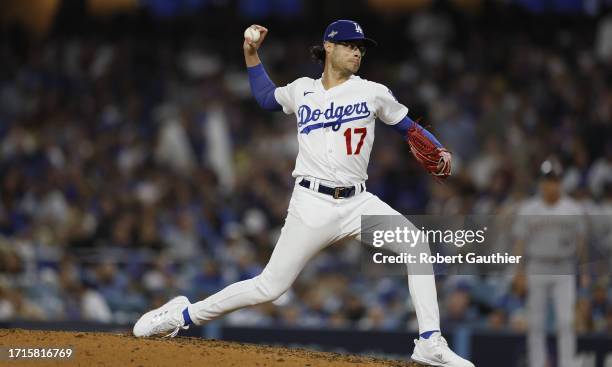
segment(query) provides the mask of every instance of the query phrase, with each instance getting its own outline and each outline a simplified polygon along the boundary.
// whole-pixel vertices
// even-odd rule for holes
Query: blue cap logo
[[[335,42],[336,41],[358,41],[369,47],[376,46],[377,44],[374,40],[365,37],[363,30],[357,22],[350,20],[338,20],[331,23],[326,29],[324,33],[323,41]]]

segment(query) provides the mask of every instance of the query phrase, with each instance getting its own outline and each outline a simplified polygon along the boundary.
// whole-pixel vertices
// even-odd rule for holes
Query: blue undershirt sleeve
[[[274,96],[274,93],[276,86],[269,77],[261,63],[252,67],[247,67],[250,85],[252,93],[260,106],[264,109],[271,111],[279,111],[282,109],[281,105],[277,102]]]
[[[392,128],[405,137],[409,129],[415,125],[419,125],[407,116],[405,116],[400,122],[394,125],[390,125]],[[442,149],[442,144],[436,139],[434,135],[424,128],[423,129],[424,134],[438,147]]]

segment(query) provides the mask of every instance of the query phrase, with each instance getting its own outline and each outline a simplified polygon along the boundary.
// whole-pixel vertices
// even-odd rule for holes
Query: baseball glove
[[[416,122],[407,132],[407,142],[413,155],[422,167],[438,179],[444,179],[451,175],[451,153],[444,148],[437,147],[425,134],[423,128]]]

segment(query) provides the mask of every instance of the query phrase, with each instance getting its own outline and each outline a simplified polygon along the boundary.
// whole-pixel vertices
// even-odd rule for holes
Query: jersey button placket
[[[328,164],[332,167],[332,171],[336,172],[335,171],[334,162],[332,155],[334,152],[334,132],[331,128],[327,127],[328,128],[324,128],[325,133],[324,134],[326,146]],[[330,104],[331,97],[329,91],[325,91],[324,94],[324,105],[325,110]],[[324,120],[328,123],[329,121]]]

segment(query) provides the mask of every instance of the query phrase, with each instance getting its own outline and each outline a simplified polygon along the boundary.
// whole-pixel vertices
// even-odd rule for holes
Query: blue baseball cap
[[[377,42],[369,38],[366,38],[361,27],[357,22],[350,20],[337,20],[328,25],[324,33],[323,42],[328,41],[328,42],[345,41],[361,41],[365,46],[370,47],[376,46]]]

